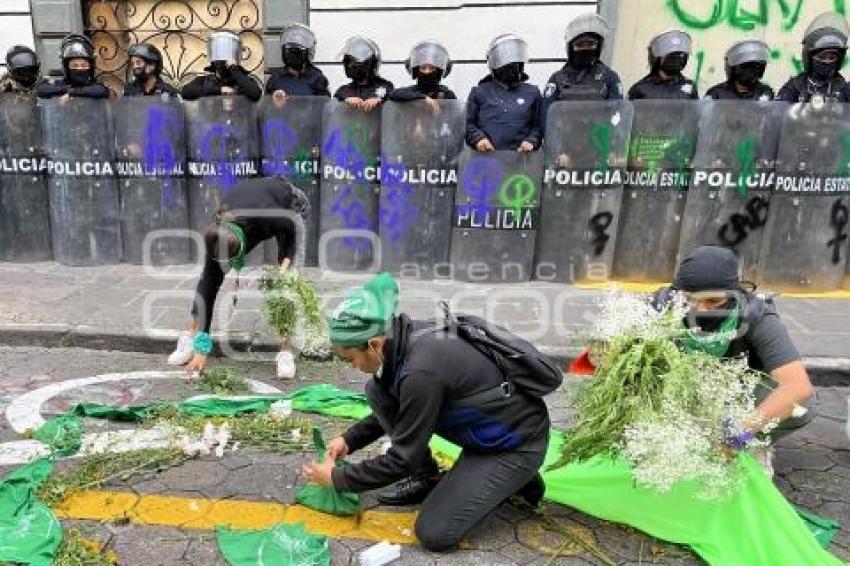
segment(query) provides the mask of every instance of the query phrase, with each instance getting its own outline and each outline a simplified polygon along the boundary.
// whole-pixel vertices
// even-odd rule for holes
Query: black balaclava
[[[300,72],[304,70],[309,60],[309,55],[307,49],[293,45],[284,46],[282,55],[285,66],[290,69]]]
[[[679,76],[687,65],[688,55],[680,52],[675,52],[664,57],[661,62],[660,67],[667,76]]]
[[[495,80],[510,88],[515,88],[521,83],[524,70],[524,64],[519,62],[502,66],[492,71]]]
[[[66,78],[69,84],[74,87],[81,87],[90,85],[93,81],[93,69],[83,70],[77,70],[69,68],[66,71]]]
[[[829,63],[820,61],[814,57],[816,54],[812,56],[811,63],[811,74],[816,80],[825,81],[830,80],[836,76],[840,70],[841,58],[839,55],[838,59],[834,62]]]
[[[345,56],[343,63],[346,76],[356,83],[361,83],[368,80],[372,77],[373,61],[369,60],[361,62],[357,61],[349,56]]]
[[[568,51],[568,58],[567,62],[570,67],[579,70],[585,70],[591,68],[599,59],[601,53],[602,41],[598,35],[594,34],[582,34],[577,37],[569,44]],[[574,45],[577,41],[591,39],[598,41],[598,47],[590,50],[575,50]]]
[[[672,287],[676,290],[687,292],[718,291],[732,292],[726,302],[717,309],[708,311],[694,312],[687,318],[703,330],[709,332],[716,329],[729,315],[729,311],[736,305],[735,293],[742,289],[738,273],[738,260],[732,250],[717,246],[701,246],[689,253],[679,264]]]
[[[442,72],[439,68],[429,73],[421,73],[418,67],[413,71],[413,75],[416,80],[419,87],[427,92],[435,92],[439,87],[442,76]]]
[[[34,86],[39,78],[39,73],[40,69],[37,56],[32,50],[26,47],[17,45],[11,48],[6,56],[6,61],[10,76],[24,88],[30,88]]]
[[[755,88],[763,76],[765,71],[765,64],[760,62],[748,62],[736,66],[732,68],[732,77],[735,82],[751,89]]]

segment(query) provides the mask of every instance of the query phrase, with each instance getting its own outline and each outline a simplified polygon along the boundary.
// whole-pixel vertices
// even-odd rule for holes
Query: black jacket
[[[126,84],[123,91],[124,96],[160,96],[164,94],[175,96],[179,95],[179,91],[174,87],[166,83],[160,78],[158,77],[153,89],[149,92],[145,92],[141,86],[134,81]]]
[[[349,83],[338,88],[334,95],[337,100],[343,101],[347,98],[356,97],[364,100],[372,98],[379,98],[385,101],[394,88],[393,83],[377,75],[372,81],[365,85],[361,85],[354,82]]]
[[[717,100],[745,100],[768,101],[773,100],[775,95],[773,89],[769,86],[763,83],[759,82],[756,87],[747,93],[743,94],[738,91],[732,81],[726,81],[710,88],[706,93],[706,97]]]
[[[618,75],[606,65],[600,61],[588,69],[575,69],[567,64],[551,76],[544,90],[543,96],[548,104],[558,101],[613,100],[623,100],[623,86]]]
[[[676,100],[695,100],[699,98],[697,88],[694,82],[687,78],[681,75],[671,80],[664,80],[655,74],[650,74],[645,77],[632,86],[628,94],[629,100],[653,99]]]
[[[411,86],[394,89],[389,96],[390,100],[398,102],[421,100],[426,98],[455,100],[457,98],[454,92],[444,85],[438,85],[438,89],[432,92],[428,92],[417,84]]]
[[[509,88],[488,75],[473,88],[467,101],[466,132],[466,143],[473,148],[481,139],[488,138],[497,150],[516,150],[523,141],[528,141],[536,148],[540,147],[543,135],[542,127],[543,99],[539,90],[536,86],[523,82],[514,88]],[[529,78],[525,74],[523,80]]]
[[[504,381],[501,371],[488,357],[464,340],[429,331],[431,323],[411,321],[405,314],[395,318],[384,349],[384,361],[380,376],[375,377],[379,386],[398,400],[398,411],[393,431],[384,431],[374,416],[370,416],[350,427],[344,436],[350,452],[356,451],[390,432],[392,445],[385,455],[333,470],[333,483],[337,489],[360,492],[388,485],[407,476],[430,454],[428,444],[432,435],[436,433],[467,451],[486,454],[527,449],[545,448],[550,422],[547,407],[542,399],[529,397],[520,393],[479,404],[464,404],[463,399],[497,386]]]
[[[231,213],[234,222],[244,230],[246,241],[245,255],[260,243],[270,238],[275,238],[278,243],[278,262],[282,262],[285,258],[295,259],[296,243],[296,227],[290,216],[254,216],[241,214],[239,210],[259,210],[271,212],[293,209],[294,199],[291,183],[279,178],[253,178],[241,182],[229,190],[222,198],[222,210]],[[198,331],[209,332],[217,293],[224,280],[224,272],[219,262],[207,256],[201,276],[197,286],[192,313],[199,317]]]
[[[66,94],[76,97],[98,99],[107,99],[110,95],[109,89],[105,86],[99,83],[95,82],[89,85],[81,87],[76,87],[69,85],[64,79],[60,78],[49,81],[45,81],[38,86],[37,92],[39,98],[49,99],[62,96]]]
[[[220,77],[216,74],[211,73],[199,76],[183,87],[181,94],[185,100],[194,100],[204,97],[221,95],[221,88],[225,86],[235,88],[237,94],[242,95],[255,102],[260,100],[262,96],[262,90],[258,81],[241,67],[229,68],[225,77]]]
[[[278,90],[284,91],[287,96],[293,95],[306,96],[314,95],[330,97],[329,86],[328,80],[320,70],[311,64],[310,64],[300,76],[293,75],[286,71],[279,71],[274,73],[265,85],[265,94],[271,94]]]
[[[831,80],[819,85],[810,80],[807,74],[803,73],[790,79],[780,90],[777,96],[777,100],[793,103],[810,102],[815,95],[821,95],[825,101],[832,101],[845,103],[850,102],[850,86],[840,74]]]

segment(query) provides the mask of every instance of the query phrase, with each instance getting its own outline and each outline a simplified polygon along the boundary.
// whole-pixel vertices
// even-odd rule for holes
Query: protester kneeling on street
[[[746,357],[750,368],[768,374],[756,388],[756,414],[744,431],[726,441],[730,448],[743,450],[765,427],[777,423],[769,434],[773,442],[803,427],[811,420],[814,406],[805,409],[815,393],[800,356],[778,314],[772,299],[755,293],[753,288],[739,279],[739,267],[737,258],[731,249],[714,246],[701,246],[682,258],[671,286],[657,291],[653,296],[653,305],[660,309],[669,304],[676,292],[683,293],[690,306],[689,314],[684,322],[688,329],[682,346],[724,358]],[[768,450],[761,462],[769,470],[771,455]]]
[[[310,481],[344,491],[363,492],[399,483],[377,498],[383,505],[409,505],[423,503],[414,529],[422,547],[434,551],[453,551],[463,536],[490,515],[503,502],[516,493],[535,506],[543,496],[543,485],[538,471],[545,457],[550,421],[547,408],[542,398],[512,387],[494,360],[442,324],[412,320],[405,314],[394,315],[398,300],[398,285],[388,274],[380,274],[362,287],[351,291],[329,318],[329,335],[337,353],[354,368],[375,375],[366,385],[366,396],[373,413],[330,442],[326,459],[304,467],[304,475]],[[441,477],[428,445],[434,433],[462,447],[462,453],[453,468]],[[371,444],[384,435],[389,435],[392,445],[384,455],[343,467],[335,467],[335,461]]]
[[[227,270],[232,268],[238,273],[244,266],[246,257],[259,243],[274,237],[278,245],[278,259],[282,268],[287,269],[292,262],[299,264],[303,258],[296,258],[297,218],[306,219],[310,212],[310,203],[305,194],[288,181],[278,178],[257,178],[246,180],[231,188],[223,198],[222,206],[204,233],[205,257],[203,270],[197,286],[191,312],[191,319],[187,329],[180,336],[175,350],[168,358],[168,365],[187,365],[187,374],[203,371],[214,346],[209,333],[216,299]],[[291,344],[285,340],[277,357],[277,377],[282,378],[294,378],[296,369]]]

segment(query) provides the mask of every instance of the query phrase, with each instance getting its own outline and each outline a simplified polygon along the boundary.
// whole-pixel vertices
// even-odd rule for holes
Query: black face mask
[[[441,73],[438,71],[426,74],[418,73],[416,74],[417,84],[419,87],[429,92],[435,91],[439,87],[441,79]]]
[[[89,85],[92,81],[92,74],[90,70],[77,70],[69,69],[66,74],[66,79],[71,86],[78,87]]]
[[[746,63],[733,68],[733,79],[738,83],[749,88],[753,88],[759,83],[764,71],[763,65],[758,63]]]
[[[38,68],[34,69],[23,69],[12,71],[12,77],[22,86],[26,88],[30,88],[35,85],[39,77]]]
[[[597,62],[597,54],[596,50],[581,50],[577,51],[571,50],[568,60],[569,66],[575,69],[589,69]]]
[[[345,73],[347,77],[356,82],[362,82],[367,80],[370,75],[370,67],[368,63],[358,63],[353,62],[345,64]]]
[[[229,80],[230,76],[230,72],[227,65],[227,61],[214,61],[211,65],[213,72],[220,78],[225,81]]]
[[[142,66],[141,68],[132,68],[132,74],[135,81],[136,82],[140,83],[144,82],[147,78],[147,74]]]
[[[305,49],[294,47],[285,47],[283,51],[283,59],[285,66],[296,71],[300,71],[304,69],[308,61],[308,53]]]
[[[664,58],[661,63],[661,69],[667,76],[675,76],[680,75],[686,66],[687,62],[687,55],[681,54],[671,54]]]
[[[494,79],[510,88],[514,88],[520,84],[522,80],[523,70],[523,63],[512,63],[493,70],[493,75]]]
[[[835,77],[839,69],[839,62],[830,63],[819,61],[815,59],[812,59],[811,68],[811,73],[814,78],[818,80],[829,80]]]

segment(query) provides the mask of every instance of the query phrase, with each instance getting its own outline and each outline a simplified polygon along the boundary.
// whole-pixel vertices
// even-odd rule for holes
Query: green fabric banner
[[[76,453],[81,446],[82,426],[80,419],[73,415],[66,414],[49,419],[40,427],[31,433],[32,438],[46,444],[50,449],[52,454],[58,456],[68,456]]]
[[[36,496],[36,490],[50,475],[53,465],[49,459],[42,458],[33,461],[11,472],[0,483],[0,563],[6,562],[28,564],[35,566],[48,566],[53,563],[53,559],[62,540],[61,526],[51,510],[39,501]]]
[[[263,565],[286,566],[328,566],[330,562],[330,551],[326,536],[310,534],[300,522],[296,524],[278,524],[267,530],[253,531],[236,531],[223,527],[218,527],[216,531],[218,548],[224,558],[230,566],[252,566]]]
[[[349,492],[340,492],[332,486],[325,486],[314,484],[306,484],[300,488],[296,494],[296,503],[321,512],[339,516],[350,516],[357,515],[360,511],[360,499],[358,494]],[[326,445],[321,432],[318,428],[314,427],[312,431],[317,461],[324,461],[326,450]],[[336,463],[337,467],[347,465],[341,460]]]

